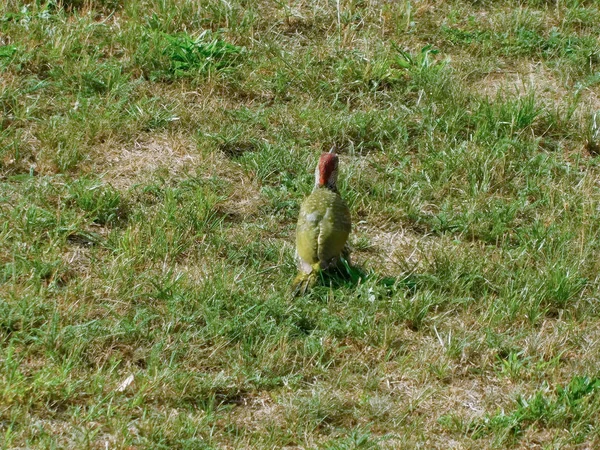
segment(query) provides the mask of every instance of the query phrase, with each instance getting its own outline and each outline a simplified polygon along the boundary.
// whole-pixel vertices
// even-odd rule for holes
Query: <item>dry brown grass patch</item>
[[[181,176],[201,166],[202,160],[194,142],[184,136],[169,134],[141,135],[136,141],[129,145],[117,146],[113,143],[107,143],[102,145],[98,152],[98,158],[95,168],[96,172],[101,172],[105,181],[120,190],[126,190],[137,184],[141,184],[158,171],[164,171],[169,178]]]
[[[435,241],[431,236],[418,234],[399,224],[391,224],[380,226],[371,225],[362,221],[355,225],[351,239],[355,240],[364,237],[368,239],[370,246],[364,249],[358,250],[352,254],[359,263],[374,269],[383,275],[392,275],[407,267],[414,269],[422,267],[424,255],[432,249]]]

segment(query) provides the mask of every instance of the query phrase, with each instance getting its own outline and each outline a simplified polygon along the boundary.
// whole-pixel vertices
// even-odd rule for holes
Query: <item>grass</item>
[[[7,1],[0,6],[0,427],[2,448],[590,448],[600,446],[599,343],[600,160],[598,154],[600,46],[596,33],[600,10],[595,1],[358,1],[281,3],[230,1]],[[309,295],[292,300],[288,288],[295,274],[293,241],[298,204],[310,192],[317,154],[334,146],[341,157],[340,189],[353,214],[353,267],[325,276]]]

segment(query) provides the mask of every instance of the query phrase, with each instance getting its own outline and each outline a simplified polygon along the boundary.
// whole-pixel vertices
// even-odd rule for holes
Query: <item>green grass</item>
[[[358,1],[281,3],[264,1],[7,1],[0,6],[0,438],[2,448],[450,448],[594,448],[599,446],[600,226],[599,154],[600,7],[593,1]],[[353,212],[353,266],[325,275],[308,295],[293,299],[289,288],[295,274],[294,232],[299,203],[310,191],[318,154],[334,146],[341,157],[340,190]]]

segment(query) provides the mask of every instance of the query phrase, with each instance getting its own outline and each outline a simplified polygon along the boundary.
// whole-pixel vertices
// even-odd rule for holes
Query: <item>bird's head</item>
[[[323,153],[320,157],[320,159],[315,171],[315,188],[320,187],[326,187],[332,190],[337,191],[337,185],[338,163],[338,157],[333,148],[327,153]]]

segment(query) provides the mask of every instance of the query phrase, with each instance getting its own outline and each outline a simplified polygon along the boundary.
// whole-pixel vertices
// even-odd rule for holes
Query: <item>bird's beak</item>
[[[329,152],[331,154],[335,154],[335,146],[332,146],[332,147]]]

